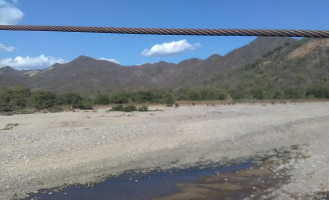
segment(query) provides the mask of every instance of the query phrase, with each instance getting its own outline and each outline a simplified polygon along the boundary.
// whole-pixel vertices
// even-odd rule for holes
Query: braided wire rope
[[[76,32],[99,33],[104,33],[127,34],[140,34],[163,35],[189,35],[212,36],[268,36],[291,37],[301,37],[324,38],[329,38],[329,30],[305,30],[283,29],[180,29],[158,28],[134,28],[112,27],[101,27],[79,26],[51,26],[29,25],[0,25],[0,30],[23,31],[42,31],[65,32]]]

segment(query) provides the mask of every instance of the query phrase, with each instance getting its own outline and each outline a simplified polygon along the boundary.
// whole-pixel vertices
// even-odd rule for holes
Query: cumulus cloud
[[[9,66],[18,70],[22,70],[41,69],[46,68],[54,64],[55,63],[64,63],[65,61],[64,59],[51,57],[52,56],[46,56],[42,54],[43,55],[41,55],[37,57],[24,57],[18,56],[14,58],[7,58],[0,60],[0,67]]]
[[[3,25],[10,25],[15,24],[20,21],[23,17],[23,12],[12,4],[7,2],[3,0],[0,0],[0,24]],[[15,1],[14,2],[15,4]]]
[[[119,64],[121,63],[117,60],[112,58],[101,58],[98,60],[103,60],[111,62],[118,64]]]
[[[146,56],[147,57],[152,56],[156,57],[157,56],[167,56],[179,54],[184,52],[188,50],[193,50],[202,46],[201,45],[200,43],[191,44],[186,41],[188,40],[182,39],[184,40],[174,41],[173,41],[169,43],[156,44],[149,49],[144,49],[141,53],[142,56]]]
[[[0,43],[0,50],[8,52],[11,52],[15,50],[16,49],[12,46],[7,46],[3,44]]]

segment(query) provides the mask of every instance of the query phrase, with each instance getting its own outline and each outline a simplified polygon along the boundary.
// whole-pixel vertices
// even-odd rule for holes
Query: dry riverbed
[[[118,175],[129,170],[141,170],[145,172],[157,169],[186,168],[214,162],[220,162],[224,164],[232,160],[240,160],[250,158],[262,158],[277,149],[298,147],[298,157],[287,154],[286,158],[275,159],[270,165],[264,161],[254,172],[265,177],[280,177],[280,174],[290,178],[276,179],[265,187],[260,183],[250,187],[263,188],[250,193],[249,199],[313,199],[317,196],[329,194],[329,147],[328,143],[329,133],[329,102],[317,102],[316,103],[278,104],[244,104],[208,106],[204,105],[190,106],[185,105],[178,108],[159,107],[160,111],[126,113],[116,112],[106,112],[106,108],[93,111],[84,111],[53,113],[39,113],[26,115],[0,116],[0,143],[0,199],[17,199],[26,197],[30,193],[35,193],[41,189],[52,188],[75,184],[85,184],[101,181],[108,177]],[[198,180],[196,184],[215,182],[212,187],[221,187],[218,178],[210,177]],[[183,192],[194,191],[197,186],[188,184],[179,186]],[[234,178],[236,174],[224,174],[220,180]],[[167,199],[176,199],[184,194],[169,195]],[[253,172],[240,171],[241,177]]]

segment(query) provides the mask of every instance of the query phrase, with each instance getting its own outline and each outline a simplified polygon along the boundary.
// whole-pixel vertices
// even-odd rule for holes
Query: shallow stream
[[[215,165],[189,168],[185,169],[172,169],[164,171],[156,171],[145,174],[145,173],[128,172],[119,176],[114,178],[110,178],[104,182],[96,184],[92,187],[78,185],[70,186],[59,191],[50,190],[46,191],[42,191],[38,194],[31,194],[29,198],[25,199],[54,200],[89,200],[93,199],[104,200],[112,199],[129,200],[145,200],[157,198],[179,192],[179,190],[176,185],[180,183],[191,183],[205,176],[212,176],[227,172],[231,172],[248,168],[252,166],[253,164],[252,160],[248,160],[238,164],[233,164],[229,166],[221,166]]]

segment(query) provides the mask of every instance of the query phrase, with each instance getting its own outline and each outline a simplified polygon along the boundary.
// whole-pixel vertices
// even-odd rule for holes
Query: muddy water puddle
[[[70,186],[63,189],[44,190],[32,195],[26,199],[52,200],[64,199],[62,200],[88,200],[92,199],[105,200],[113,199],[128,200],[147,200],[151,199],[162,200],[178,200],[205,199],[209,200],[224,199],[242,199],[248,197],[252,199],[258,199],[265,196],[270,193],[275,189],[289,182],[290,177],[285,167],[277,169],[279,165],[284,165],[297,156],[301,157],[297,159],[303,159],[303,155],[292,153],[298,151],[299,146],[294,146],[288,148],[276,149],[267,155],[263,156],[258,156],[240,161],[229,162],[226,164],[213,164],[201,165],[197,167],[191,167],[183,169],[173,169],[162,171],[154,171],[147,173],[127,172],[117,177],[113,177],[102,183],[94,184],[92,187],[77,185]]]

